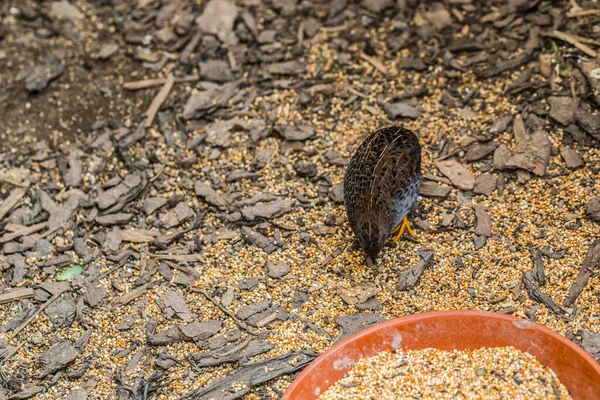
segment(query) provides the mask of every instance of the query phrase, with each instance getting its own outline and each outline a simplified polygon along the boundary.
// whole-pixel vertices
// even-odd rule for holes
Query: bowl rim
[[[374,324],[360,331],[355,333],[335,344],[312,361],[294,380],[284,393],[282,400],[291,400],[291,395],[293,391],[298,390],[301,386],[303,381],[330,356],[360,338],[372,335],[376,332],[395,325],[401,320],[408,323],[428,319],[445,318],[468,317],[479,317],[490,318],[510,322],[515,322],[524,321],[532,324],[539,335],[547,335],[561,343],[562,345],[570,348],[582,358],[600,376],[600,364],[586,351],[580,346],[562,335],[539,323],[505,314],[476,310],[445,310],[443,311],[430,311],[417,313],[395,318],[389,320]]]

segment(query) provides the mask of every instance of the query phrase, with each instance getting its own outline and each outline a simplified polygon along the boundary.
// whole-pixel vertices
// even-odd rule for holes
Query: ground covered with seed
[[[472,309],[499,312],[536,321],[570,338],[600,361],[600,113],[599,8],[593,1],[546,1],[282,0],[56,0],[0,1],[0,399],[178,399],[279,399],[300,370],[339,340],[379,321],[432,310]],[[416,133],[423,150],[421,196],[408,217],[418,236],[388,243],[372,269],[356,246],[342,205],[344,169],[355,149],[371,131],[396,123]]]
[[[379,399],[482,399],[572,399],[567,390],[557,379],[556,374],[550,369],[542,365],[531,355],[511,347],[500,347],[458,351],[444,351],[436,349],[406,350],[383,352],[373,357],[361,359],[348,371],[344,377],[319,396],[319,400],[353,400],[374,398]]]

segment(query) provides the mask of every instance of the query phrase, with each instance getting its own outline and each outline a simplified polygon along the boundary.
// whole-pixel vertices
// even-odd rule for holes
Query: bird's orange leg
[[[409,233],[412,237],[416,237],[415,233],[411,228],[408,220],[406,216],[404,218],[400,224],[396,227],[392,233],[395,234],[394,241],[399,241],[403,235],[405,231]]]

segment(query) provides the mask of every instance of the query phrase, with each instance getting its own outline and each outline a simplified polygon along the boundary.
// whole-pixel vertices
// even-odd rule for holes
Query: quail
[[[406,230],[413,238],[415,235],[408,222],[407,215],[417,198],[421,180],[420,166],[421,162],[421,149],[417,136],[409,130],[401,127],[386,127],[371,133],[356,150],[347,167],[344,178],[344,202],[350,225],[357,237],[359,245],[366,253],[369,261],[374,262],[391,233],[395,233],[395,240],[398,241]]]

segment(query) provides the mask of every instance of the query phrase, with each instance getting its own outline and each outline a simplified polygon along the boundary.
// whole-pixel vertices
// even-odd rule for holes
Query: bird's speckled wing
[[[418,140],[412,132],[399,127],[391,127],[381,129],[371,134],[357,149],[348,166],[345,177],[344,198],[351,226],[356,226],[357,218],[368,218],[374,221],[388,221],[392,225],[397,219],[395,214],[398,209],[398,202],[405,198],[408,191],[416,192],[420,178],[420,170],[421,152]]]

